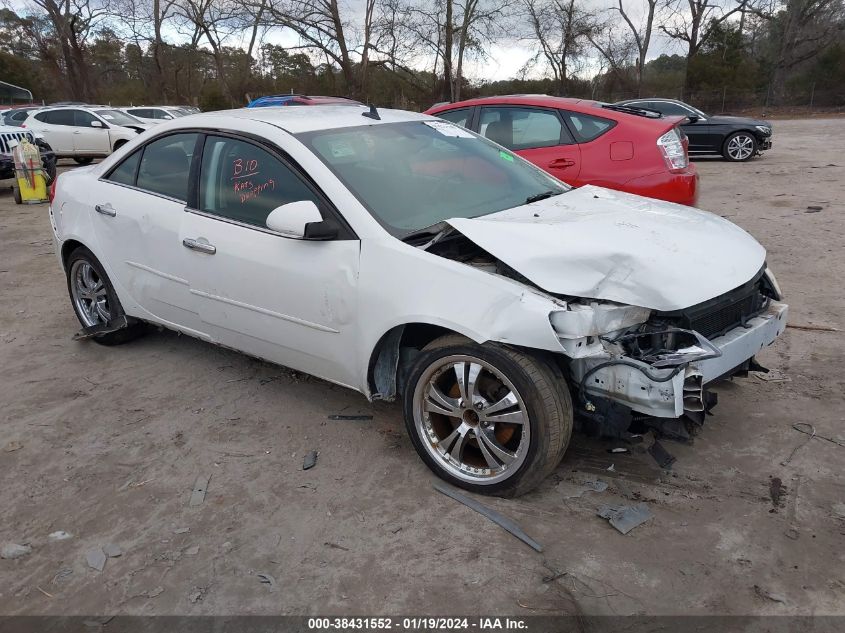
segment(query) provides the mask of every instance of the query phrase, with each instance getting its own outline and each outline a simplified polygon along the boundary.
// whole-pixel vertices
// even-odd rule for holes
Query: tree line
[[[257,95],[289,92],[342,95],[373,103],[413,109],[483,94],[533,92],[604,99],[640,96],[671,96],[692,99],[697,95],[722,93],[722,106],[729,93],[765,94],[766,104],[788,104],[811,89],[830,105],[845,105],[845,0],[607,0],[603,7],[594,0],[244,0],[32,0],[28,10],[0,9],[0,79],[30,88],[39,101],[67,100],[119,104],[165,103],[198,105],[205,109],[238,107]],[[526,50],[529,59],[514,78],[497,81],[466,77],[469,64],[486,61],[495,50]],[[657,41],[670,43],[676,54],[652,55]]]

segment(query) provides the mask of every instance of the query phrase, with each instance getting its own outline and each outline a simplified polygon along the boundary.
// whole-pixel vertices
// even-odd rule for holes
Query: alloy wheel
[[[71,290],[73,303],[84,325],[88,327],[109,322],[111,317],[108,299],[108,292],[104,280],[90,262],[80,259],[73,262],[71,269]]]
[[[748,135],[740,134],[731,138],[728,142],[727,151],[731,158],[738,161],[746,160],[751,156],[754,150],[754,140]]]
[[[442,468],[458,479],[475,484],[494,484],[513,475],[525,461],[530,445],[530,428],[528,411],[518,391],[502,372],[486,361],[470,356],[459,355],[440,358],[426,368],[416,385],[413,402],[414,420],[417,432],[426,449]]]

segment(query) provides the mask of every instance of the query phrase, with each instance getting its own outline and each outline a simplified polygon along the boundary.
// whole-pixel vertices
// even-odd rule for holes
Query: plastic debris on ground
[[[649,520],[654,516],[645,502],[634,505],[601,505],[597,512],[598,516],[609,520],[610,524],[622,534],[626,534],[643,523]]]
[[[5,559],[15,559],[30,554],[32,551],[32,547],[26,544],[6,543],[0,547],[0,558]]]
[[[197,506],[202,504],[205,498],[206,492],[211,477],[200,475],[196,479],[189,502],[189,506]]]
[[[303,470],[308,470],[312,468],[316,465],[318,454],[317,450],[313,450],[306,454],[303,463]]]
[[[434,483],[435,490],[463,504],[481,514],[495,523],[528,545],[537,552],[542,552],[544,547],[525,533],[522,529],[516,522],[446,484],[438,481]]]
[[[648,453],[652,456],[660,467],[664,469],[669,469],[677,459],[667,451],[659,441],[655,440],[653,444],[647,449]]]
[[[72,538],[73,534],[70,533],[63,530],[60,530],[53,532],[48,535],[48,539],[55,541],[66,540]]]
[[[106,565],[107,556],[99,546],[86,552],[86,561],[89,567],[98,571],[102,571]]]
[[[104,553],[110,558],[120,557],[123,553],[122,549],[116,544],[109,543],[102,548]]]

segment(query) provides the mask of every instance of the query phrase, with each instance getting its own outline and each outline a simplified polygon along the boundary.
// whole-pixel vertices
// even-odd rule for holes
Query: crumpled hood
[[[745,231],[721,217],[693,208],[592,186],[585,186],[545,200],[474,219],[458,218],[448,220],[449,224],[468,238],[544,290],[551,293],[612,301],[663,311],[682,309],[719,296],[749,281],[764,265],[765,249]]]

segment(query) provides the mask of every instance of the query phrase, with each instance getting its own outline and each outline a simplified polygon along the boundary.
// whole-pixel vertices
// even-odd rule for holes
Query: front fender
[[[549,320],[550,313],[565,308],[565,303],[540,291],[505,277],[488,273],[469,265],[443,258],[395,240],[362,240],[360,279],[361,298],[360,307],[359,373],[362,390],[367,393],[367,376],[371,355],[385,333],[398,326],[413,323],[422,323],[443,327],[465,336],[478,343],[494,341],[536,349],[561,352],[562,348]]]

